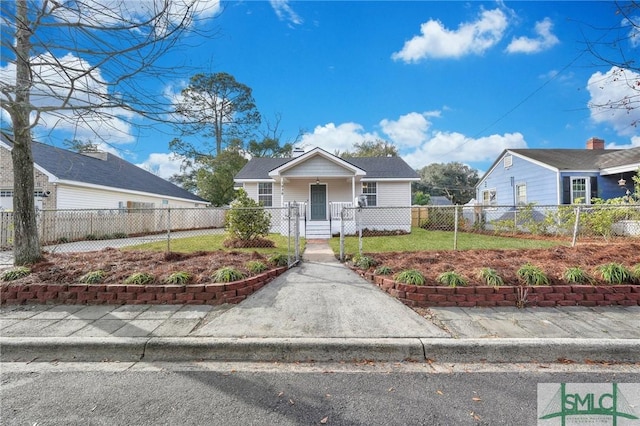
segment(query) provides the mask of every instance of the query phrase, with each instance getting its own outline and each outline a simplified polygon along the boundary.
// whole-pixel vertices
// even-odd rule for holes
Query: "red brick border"
[[[498,287],[478,286],[459,287],[431,286],[417,286],[398,283],[389,278],[366,273],[361,275],[392,296],[398,299],[407,306],[416,307],[448,307],[455,306],[464,307],[487,306],[516,306],[518,286],[502,286]],[[556,286],[534,286],[528,287],[526,306],[552,307],[559,306],[593,306],[614,305],[631,306],[640,305],[640,285],[619,285],[603,286],[581,285],[560,285]]]
[[[176,285],[145,285],[99,284],[94,285],[80,284],[49,284],[15,285],[6,282],[0,286],[0,304],[143,304],[203,304],[218,305],[226,303],[237,304],[272,280],[286,271],[288,267],[281,267],[242,280],[228,283],[219,283]]]

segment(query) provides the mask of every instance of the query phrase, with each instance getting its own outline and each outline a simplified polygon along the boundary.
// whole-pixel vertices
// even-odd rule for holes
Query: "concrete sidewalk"
[[[206,360],[257,361],[339,361],[362,360],[399,361],[410,359],[419,361],[434,360],[445,362],[554,362],[558,359],[633,362],[640,362],[640,307],[597,307],[533,308],[521,310],[514,308],[430,308],[425,318],[393,299],[337,261],[327,244],[309,242],[302,262],[238,305],[209,306],[157,305],[67,305],[57,306],[37,305],[0,307],[0,361],[183,361]]]

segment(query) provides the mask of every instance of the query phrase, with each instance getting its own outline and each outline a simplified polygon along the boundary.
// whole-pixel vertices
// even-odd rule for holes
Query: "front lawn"
[[[223,245],[224,240],[229,237],[225,234],[219,234],[208,235],[171,239],[170,244],[170,252],[189,253],[204,251],[207,252],[220,250],[252,253],[257,252],[268,257],[275,254],[287,254],[289,245],[288,238],[279,234],[269,234],[267,238],[275,243],[275,247],[261,248],[228,248]],[[126,247],[122,250],[136,250],[167,251],[167,241],[159,241]],[[304,250],[304,239],[301,237],[300,242],[301,246],[300,250]],[[293,241],[291,243],[291,250],[294,250]]]
[[[374,237],[363,237],[363,252],[369,253],[426,251],[447,250],[454,250],[453,232],[447,231],[431,231],[420,228],[412,228],[412,234]],[[560,245],[567,245],[566,243],[559,241],[511,237],[503,237],[472,233],[458,232],[457,250],[486,249],[529,249],[548,248]],[[347,236],[345,240],[345,254],[358,254],[358,236]],[[336,237],[328,241],[334,253],[339,253],[340,247],[340,238]]]

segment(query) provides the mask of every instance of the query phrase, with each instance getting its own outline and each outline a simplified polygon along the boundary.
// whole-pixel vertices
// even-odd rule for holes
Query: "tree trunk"
[[[30,98],[31,80],[30,58],[31,52],[30,31],[27,13],[27,6],[25,0],[19,0],[16,6],[17,10],[16,37],[16,92],[15,105],[10,112],[14,137],[12,153],[12,160],[14,172],[14,263],[19,266],[36,262],[42,257],[38,235],[34,198],[34,168],[31,143],[31,129],[29,121],[29,116],[31,111]]]

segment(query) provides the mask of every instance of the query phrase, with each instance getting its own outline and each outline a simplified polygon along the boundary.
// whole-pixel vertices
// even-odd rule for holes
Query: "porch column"
[[[353,175],[351,180],[352,186],[352,192],[351,203],[352,201],[352,204],[355,199],[355,175]]]
[[[284,178],[285,177],[281,176],[280,181],[280,199],[281,197],[280,203],[280,207],[284,207]]]

